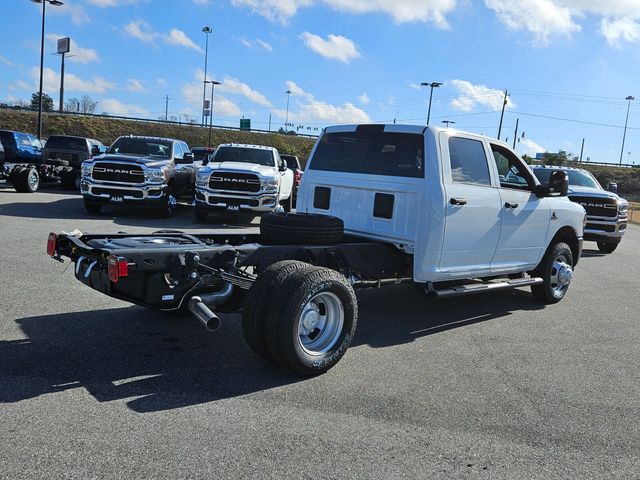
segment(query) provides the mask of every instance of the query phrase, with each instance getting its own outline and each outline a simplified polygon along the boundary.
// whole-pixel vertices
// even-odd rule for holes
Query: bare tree
[[[90,97],[88,95],[84,95],[80,100],[80,112],[85,113],[95,113],[99,102],[95,101]]]
[[[80,102],[77,98],[73,97],[72,97],[65,100],[64,105],[64,110],[68,112],[79,112],[80,110]]]

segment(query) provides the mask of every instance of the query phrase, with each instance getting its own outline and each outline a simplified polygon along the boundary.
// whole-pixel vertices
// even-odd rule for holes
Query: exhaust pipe
[[[221,325],[221,321],[219,317],[204,303],[200,297],[195,296],[190,298],[187,306],[193,315],[210,331],[215,331],[219,329]]]
[[[227,283],[222,289],[217,292],[209,293],[202,293],[201,295],[191,297],[188,302],[187,307],[194,316],[210,331],[217,331],[221,326],[221,320],[209,307],[215,307],[224,303],[230,298],[233,292],[233,284]]]

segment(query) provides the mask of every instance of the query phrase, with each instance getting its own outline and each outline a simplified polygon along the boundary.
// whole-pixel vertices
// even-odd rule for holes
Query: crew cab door
[[[485,274],[490,272],[491,261],[495,254],[500,234],[501,200],[498,190],[492,184],[488,154],[485,143],[481,140],[461,134],[450,136],[445,132],[440,132],[440,138],[444,185],[446,193],[445,218],[445,229],[439,267],[440,272],[454,277],[465,277],[472,273]]]
[[[501,270],[507,270],[517,267],[536,266],[546,247],[545,242],[550,220],[550,212],[548,203],[545,198],[538,198],[533,192],[536,183],[532,174],[525,164],[514,152],[503,146],[491,142],[490,146],[500,186],[499,191],[502,206],[501,211],[501,232],[497,250],[492,262],[492,269],[497,273]]]

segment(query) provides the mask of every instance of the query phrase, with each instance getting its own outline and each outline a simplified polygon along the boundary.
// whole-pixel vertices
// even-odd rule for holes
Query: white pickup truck
[[[277,149],[265,146],[237,144],[224,144],[219,146],[210,162],[198,172],[196,179],[195,214],[198,221],[205,221],[210,213],[234,212],[255,215],[273,212],[281,208],[288,212],[291,208],[294,179],[294,172],[286,167],[286,163],[281,159]]]
[[[50,234],[46,252],[56,260],[66,256],[75,262],[75,277],[85,284],[112,297],[164,311],[188,310],[210,330],[222,324],[215,311],[242,311],[242,325],[245,339],[255,353],[305,376],[324,373],[339,361],[352,342],[358,319],[357,298],[353,290],[412,282],[425,294],[438,298],[528,287],[542,303],[553,304],[565,297],[581,254],[585,209],[567,199],[567,175],[564,171],[553,172],[547,184],[542,186],[525,163],[506,144],[481,136],[445,129],[395,125],[353,125],[325,128],[309,159],[298,197],[300,213],[276,213],[263,216],[259,234],[217,233],[190,235],[165,230],[149,235],[111,234]]]

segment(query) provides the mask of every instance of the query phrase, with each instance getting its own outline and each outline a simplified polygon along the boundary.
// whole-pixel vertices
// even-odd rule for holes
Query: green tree
[[[43,92],[42,97],[42,109],[48,112],[53,110],[54,104],[53,100],[51,96]],[[32,94],[30,105],[31,109],[38,109],[40,101],[39,94],[37,92]]]
[[[542,161],[545,165],[556,166],[566,166],[570,161],[574,161],[570,154],[563,150],[561,150],[557,153],[545,152],[544,157],[543,155]]]

